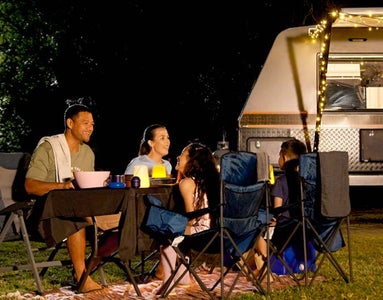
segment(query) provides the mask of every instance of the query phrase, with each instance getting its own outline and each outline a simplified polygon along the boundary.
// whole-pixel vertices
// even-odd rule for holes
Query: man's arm
[[[73,185],[72,181],[62,182],[64,183],[50,182],[46,182],[30,178],[26,178],[25,181],[24,185],[26,192],[30,195],[42,196],[48,193],[49,191],[57,189],[74,189],[74,185]]]

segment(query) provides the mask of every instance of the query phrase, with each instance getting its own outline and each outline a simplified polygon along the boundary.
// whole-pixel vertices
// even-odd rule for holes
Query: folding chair
[[[1,153],[0,158],[0,165],[2,165],[2,172],[7,172],[8,177],[2,176],[1,180],[6,181],[6,185],[2,185],[1,193],[5,195],[5,207],[0,210],[0,217],[4,220],[0,227],[0,246],[7,241],[12,241],[22,239],[28,256],[28,263],[16,262],[12,265],[7,266],[1,265],[0,272],[6,272],[18,270],[32,270],[38,293],[43,294],[43,287],[41,282],[41,278],[45,273],[48,267],[68,265],[71,264],[70,260],[58,261],[53,259],[57,252],[61,249],[62,243],[58,244],[55,248],[48,248],[44,247],[37,249],[31,247],[31,236],[27,229],[25,220],[35,203],[35,200],[27,199],[23,189],[26,167],[29,165],[30,153]],[[47,259],[43,261],[35,261],[35,251],[47,250]],[[39,274],[38,268],[43,268]]]
[[[113,263],[123,271],[126,275],[128,280],[133,284],[138,296],[141,296],[137,283],[142,283],[134,278],[137,272],[135,268],[130,265],[128,266],[118,257],[119,249],[120,232],[118,227],[105,230],[101,230],[97,225],[96,219],[94,219],[94,226],[92,226],[92,231],[89,235],[94,237],[92,244],[92,251],[86,259],[86,264],[88,267],[88,276],[98,271],[100,276],[101,284],[104,286],[108,286],[105,275],[104,269],[104,265],[108,263]],[[145,276],[144,271],[139,275],[144,277],[143,281],[147,279]]]
[[[274,226],[269,222],[267,225],[267,230],[264,237],[267,241],[268,249],[267,262],[260,271],[260,276],[262,280],[266,275],[265,270],[270,279],[271,273],[279,275],[289,275],[299,286],[304,275],[297,276],[303,273],[306,260],[311,262],[315,256],[315,250],[311,243],[304,240],[303,219],[301,204],[301,181],[299,173],[295,168],[299,163],[299,160],[293,160],[287,163],[291,164],[285,174],[288,183],[289,199],[289,204],[275,209],[270,198],[266,205],[267,207],[267,220],[271,220],[270,212],[275,218],[277,215],[277,222]],[[315,266],[313,263],[310,270],[315,270]],[[268,292],[269,290],[269,279],[268,281]]]
[[[39,294],[43,294],[43,288],[41,278],[45,273],[47,268],[68,265],[72,264],[70,260],[53,260],[53,258],[60,249],[64,241],[53,248],[32,248],[31,243],[30,235],[28,232],[25,222],[25,218],[34,204],[34,200],[24,202],[18,202],[7,207],[0,211],[0,215],[5,216],[7,221],[6,222],[0,233],[0,247],[3,242],[6,242],[5,238],[13,223],[17,221],[20,226],[20,236],[23,240],[27,254],[29,263],[24,264],[17,262],[13,265],[0,267],[0,272],[6,272],[18,270],[32,270],[37,289]],[[35,261],[35,251],[47,250],[47,260],[41,261]],[[41,273],[39,273],[38,268],[42,268]],[[53,254],[55,255],[51,256],[48,256]]]
[[[303,155],[300,160],[300,175],[302,179],[302,210],[304,211],[303,226],[307,232],[303,237],[313,242],[317,255],[314,262],[317,266],[310,281],[308,282],[307,270],[309,270],[310,266],[305,265],[305,284],[311,285],[315,278],[318,274],[325,259],[327,257],[331,264],[346,283],[352,281],[352,261],[350,243],[350,224],[349,217],[351,210],[351,206],[349,194],[348,153],[344,151],[332,151],[328,152],[311,153]],[[348,257],[346,264],[342,265],[336,258],[333,253],[343,248],[347,251]],[[341,227],[345,222],[347,243],[345,243]],[[345,270],[348,264],[348,275]]]
[[[21,152],[0,152],[0,210],[16,202],[22,201],[25,199],[19,199],[24,196],[19,195],[20,188],[18,186],[18,179],[22,172],[21,166],[29,162],[29,154]],[[8,239],[17,238],[20,230],[20,225],[17,219],[15,219],[11,227],[7,233],[5,238]],[[5,223],[5,216],[0,216],[0,229]]]
[[[299,173],[300,181],[297,187],[300,191],[300,204],[295,203],[287,207],[282,207],[273,211],[278,213],[284,210],[300,211],[289,219],[285,219],[276,225],[273,238],[268,243],[270,253],[268,261],[268,265],[271,270],[277,262],[281,264],[298,285],[311,285],[315,279],[326,257],[346,282],[350,281],[352,277],[352,270],[350,246],[349,215],[351,208],[349,194],[348,159],[348,152],[336,151],[329,152],[309,153],[301,156],[299,164]],[[349,277],[333,254],[335,252],[346,246],[342,235],[341,226],[346,220]],[[285,251],[290,250],[292,245],[295,251],[289,253],[290,257],[286,257]],[[299,266],[295,264],[298,260]]]
[[[192,235],[185,235],[183,240],[178,246],[177,242],[169,242],[180,258],[180,263],[165,286],[162,297],[166,297],[182,278],[182,275],[169,286],[182,263],[187,268],[183,275],[188,271],[192,274],[202,290],[206,292],[211,299],[219,298],[223,299],[229,298],[241,275],[245,275],[247,279],[253,283],[255,292],[266,294],[260,282],[253,274],[249,261],[249,257],[245,257],[244,253],[252,247],[263,226],[258,219],[258,209],[267,196],[268,176],[261,176],[261,172],[269,173],[268,159],[260,163],[259,158],[266,158],[268,156],[244,151],[225,153],[221,158],[220,168],[221,184],[221,193],[218,217],[218,226]],[[218,254],[220,258],[220,277],[216,283],[209,287],[202,281],[196,269],[198,260],[205,254]],[[224,277],[231,271],[237,271],[236,276],[226,292],[225,290]],[[198,254],[194,257],[186,258],[185,253],[192,250]],[[216,297],[214,289],[220,284],[220,295]]]

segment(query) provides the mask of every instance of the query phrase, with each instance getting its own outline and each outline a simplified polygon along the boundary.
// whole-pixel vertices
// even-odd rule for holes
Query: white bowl
[[[107,181],[109,177],[110,173],[110,171],[77,171],[73,173],[78,186],[81,188],[89,188],[102,187],[107,186],[108,182]]]

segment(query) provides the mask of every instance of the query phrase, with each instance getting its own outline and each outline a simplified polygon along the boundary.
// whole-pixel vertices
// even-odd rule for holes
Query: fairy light
[[[332,11],[329,15],[327,19],[321,21],[319,25],[316,26],[315,30],[309,32],[309,36],[314,39],[322,39],[321,44],[319,58],[319,87],[317,97],[317,113],[315,129],[314,144],[313,151],[316,152],[318,151],[319,139],[319,132],[320,134],[322,116],[325,105],[326,99],[326,85],[327,87],[326,79],[327,67],[329,51],[329,45],[331,34],[331,28],[332,24],[336,19],[339,15],[337,11]]]

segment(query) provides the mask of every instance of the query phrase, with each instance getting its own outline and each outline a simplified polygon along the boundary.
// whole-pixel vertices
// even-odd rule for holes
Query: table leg
[[[123,263],[125,264],[126,270],[128,274],[128,278],[133,286],[137,294],[137,296],[142,297],[141,291],[140,291],[136,281],[130,267],[128,262]]]

